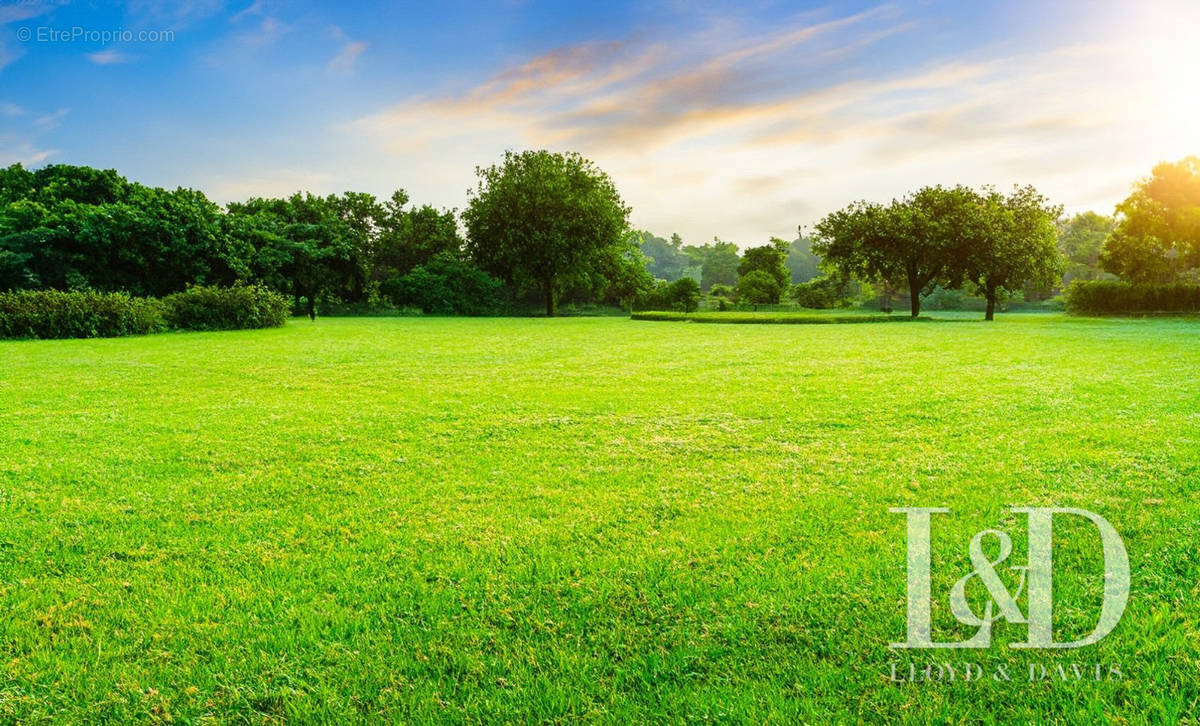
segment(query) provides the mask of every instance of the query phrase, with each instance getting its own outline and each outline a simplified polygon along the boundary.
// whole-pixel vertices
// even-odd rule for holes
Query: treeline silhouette
[[[1039,196],[1035,205],[1053,230],[1038,226],[1037,234],[1054,236],[1049,249],[1038,246],[1038,275],[979,276],[982,263],[999,270],[1004,259],[983,260],[976,247],[997,238],[997,224],[1013,226],[1012,203],[988,191],[929,188],[889,206],[858,203],[825,217],[812,234],[743,249],[721,238],[699,245],[628,229],[628,210],[605,175],[579,155],[527,152],[506,155],[503,164],[479,170],[480,182],[460,220],[457,210],[412,204],[403,189],[384,199],[358,192],[320,196],[304,193],[218,205],[193,188],[169,190],[129,181],[115,171],[63,164],[28,169],[19,164],[0,170],[0,290],[87,290],[161,297],[199,285],[260,284],[288,296],[296,312],[314,314],[319,306],[364,310],[380,307],[409,307],[432,313],[475,314],[528,310],[543,303],[549,315],[558,303],[618,304],[627,307],[692,309],[703,295],[716,306],[791,302],[808,307],[835,307],[873,300],[885,309],[904,296],[987,294],[992,303],[1001,296],[1041,299],[1074,280],[1124,279],[1133,283],[1194,283],[1200,258],[1200,163],[1194,157],[1157,167],[1118,208],[1118,218],[1088,212],[1064,220]],[[905,281],[905,259],[940,233],[943,255],[958,254],[960,264],[936,264]],[[549,216],[528,199],[548,195],[557,205]],[[1007,234],[1017,244],[1025,233],[1014,226]],[[963,288],[968,271],[974,274],[976,286]],[[951,214],[954,204],[971,211]],[[1000,244],[993,255],[1009,255]]]

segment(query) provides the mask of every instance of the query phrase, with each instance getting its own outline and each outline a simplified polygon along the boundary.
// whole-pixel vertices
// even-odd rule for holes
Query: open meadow
[[[1184,319],[1072,319],[1055,315],[1009,315],[998,321],[883,325],[703,325],[618,319],[381,318],[294,320],[279,329],[88,340],[0,341],[0,721],[202,720],[327,722],[366,719],[457,722],[538,721],[988,720],[1170,722],[1200,713],[1200,322]],[[971,568],[966,542],[980,529],[1010,531],[1021,562],[1025,532],[1012,506],[1079,506],[1104,516],[1125,539],[1133,578],[1127,610],[1113,633],[1086,651],[895,651],[905,632],[905,520],[888,507],[949,506],[934,524],[934,589],[939,598]],[[1061,641],[1084,636],[1095,623],[1103,576],[1095,530],[1066,521],[1055,529],[1055,624]],[[969,661],[1016,674],[1011,681],[896,683],[891,664]],[[1065,663],[1119,665],[1121,677],[1028,680],[1027,669]],[[935,604],[934,623],[947,641],[972,634]],[[996,624],[1001,644],[1022,638],[1013,624]]]

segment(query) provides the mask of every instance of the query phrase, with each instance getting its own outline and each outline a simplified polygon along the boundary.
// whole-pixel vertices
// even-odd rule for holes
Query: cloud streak
[[[612,174],[635,210],[635,222],[663,233],[678,230],[697,242],[717,234],[751,244],[771,234],[785,235],[855,198],[889,198],[924,183],[1038,183],[1073,207],[1091,202],[1081,190],[1100,187],[1098,179],[1081,185],[1077,169],[1056,168],[1045,159],[1074,158],[1104,150],[1122,170],[1134,165],[1132,150],[1112,149],[1114,140],[1142,121],[1093,82],[1097,69],[1120,67],[1118,48],[1082,45],[1007,56],[942,59],[884,74],[854,71],[875,44],[919,27],[889,7],[755,35],[704,32],[666,44],[649,36],[575,45],[533,57],[456,92],[413,98],[348,123],[343,129],[420,170],[440,165],[491,163],[503,148],[543,147],[580,150]],[[454,177],[464,189],[470,177]]]

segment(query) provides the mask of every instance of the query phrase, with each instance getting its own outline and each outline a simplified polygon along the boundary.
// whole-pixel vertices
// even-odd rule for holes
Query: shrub
[[[673,308],[681,308],[686,313],[697,310],[700,298],[700,286],[693,278],[685,276],[671,283],[667,289],[667,300]]]
[[[82,338],[139,335],[160,332],[165,329],[162,303],[154,299],[132,297],[123,293],[102,293],[91,291],[70,291],[43,290],[0,293],[0,338]]]
[[[289,303],[283,296],[262,285],[250,285],[239,283],[231,287],[197,286],[164,298],[165,318],[171,328],[182,330],[227,330],[278,327],[283,325],[289,315]]]
[[[755,269],[748,272],[739,278],[737,290],[739,300],[754,304],[767,304],[778,303],[780,298],[780,286],[776,278],[764,270]]]
[[[736,300],[736,288],[732,286],[720,283],[716,283],[711,286],[708,293],[711,297],[720,298],[724,298],[730,302]]]
[[[1161,284],[1134,284],[1122,281],[1100,280],[1074,280],[1065,291],[1065,306],[1072,315],[1109,315],[1151,313],[1200,313],[1200,286],[1181,283]]]
[[[850,285],[836,278],[827,276],[818,276],[806,282],[793,285],[789,291],[789,296],[800,306],[805,308],[822,309],[840,308],[849,307],[851,303],[850,294]]]
[[[419,308],[425,313],[440,314],[484,315],[496,312],[500,306],[500,292],[502,283],[477,267],[448,253],[440,253],[423,265],[417,267],[405,275],[391,278],[381,286],[381,293],[399,308],[409,306]]]
[[[661,279],[655,279],[652,285],[641,293],[634,301],[633,310],[662,310],[667,309],[671,306],[668,300],[670,283]]]

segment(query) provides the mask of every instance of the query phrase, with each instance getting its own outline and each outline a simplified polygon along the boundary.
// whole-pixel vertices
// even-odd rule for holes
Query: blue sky
[[[1034,184],[1071,210],[1108,211],[1155,162],[1200,152],[1200,107],[1194,89],[1200,14],[1194,2],[935,2],[856,3],[560,2],[329,3],[201,0],[72,3],[0,0],[0,163],[72,163],[115,168],[132,179],[156,185],[198,187],[220,202],[305,189],[315,192],[408,190],[415,202],[462,208],[476,165],[495,162],[506,148],[578,149],[610,173],[633,208],[635,225],[700,243],[717,236],[746,245],[785,235],[856,198],[885,200],[927,183]],[[105,30],[126,33],[105,43]]]

